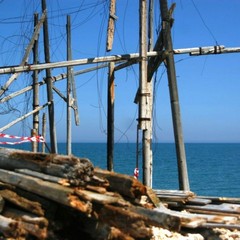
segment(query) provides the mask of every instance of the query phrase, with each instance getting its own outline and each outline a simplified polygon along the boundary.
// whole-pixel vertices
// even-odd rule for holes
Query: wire
[[[212,37],[216,44],[217,45],[219,45],[218,42],[213,33],[208,26],[203,18],[201,13],[195,3],[194,0],[191,0],[192,3],[200,18],[203,24],[208,31],[209,33]]]

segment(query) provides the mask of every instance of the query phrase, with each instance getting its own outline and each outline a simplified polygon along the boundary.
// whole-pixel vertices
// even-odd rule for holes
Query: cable
[[[219,45],[218,42],[213,33],[207,25],[202,16],[199,10],[194,1],[195,0],[191,0],[192,3],[200,18],[202,22],[212,37],[216,44],[217,45]]]

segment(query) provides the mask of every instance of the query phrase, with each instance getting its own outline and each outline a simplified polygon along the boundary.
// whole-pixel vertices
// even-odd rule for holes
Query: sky
[[[184,54],[174,56],[176,71],[184,142],[240,142],[240,67],[240,53],[235,53],[217,55],[191,56]],[[139,0],[117,0],[115,31],[112,51],[106,53],[106,41],[108,14],[108,1],[102,0],[47,0],[51,62],[66,61],[66,15],[71,15],[72,31],[72,51],[73,59],[79,59],[139,52]],[[177,0],[168,2],[169,7],[175,1],[176,7],[173,14],[174,22],[172,29],[172,39],[174,49],[222,45],[226,47],[240,47],[240,30],[238,26],[240,21],[240,0]],[[104,69],[76,76],[75,81],[76,85],[80,125],[76,126],[72,115],[72,142],[107,142],[107,83],[108,69]],[[0,67],[19,65],[33,33],[33,13],[38,12],[41,17],[41,1],[23,0],[1,0],[0,5],[1,12],[0,19]],[[136,142],[138,106],[134,103],[139,81],[139,65],[134,65],[115,73],[115,142]],[[174,142],[172,119],[167,76],[165,66],[161,64],[154,78],[154,91],[153,142]],[[28,92],[0,105],[1,121],[0,128],[23,115],[32,108],[32,94]],[[55,114],[57,137],[58,142],[66,142],[66,103],[54,92]],[[23,121],[7,129],[3,133],[19,136],[29,136],[32,126],[32,116]],[[30,73],[23,73],[11,85],[0,99],[31,84],[32,78]],[[159,11],[159,1],[155,1],[154,8],[154,25],[155,41],[160,28],[161,17]],[[43,45],[43,35],[41,30],[39,41],[39,62],[44,62]],[[66,79],[55,83],[55,87],[66,96]],[[46,87],[42,86],[39,93],[41,106],[47,102]],[[52,69],[52,76],[67,72],[65,68]],[[0,75],[0,82],[2,87],[10,75]],[[74,71],[88,68],[94,65],[74,66]],[[46,72],[39,72],[39,82],[44,78]],[[40,119],[43,113],[48,113],[46,107],[40,114]],[[28,62],[32,63],[32,55]]]

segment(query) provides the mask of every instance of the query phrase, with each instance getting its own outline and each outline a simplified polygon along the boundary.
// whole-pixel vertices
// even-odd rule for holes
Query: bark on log
[[[10,218],[5,217],[1,215],[0,216],[0,233],[1,233],[6,237],[14,237],[16,239],[17,239],[16,237],[19,236],[18,226],[18,222]]]
[[[88,159],[84,158],[80,158],[73,156],[42,153],[35,153],[31,152],[5,148],[0,148],[0,168],[8,170],[21,169],[27,169],[44,173],[54,176],[68,179],[69,183],[75,186],[84,185],[91,180],[93,173],[93,165]]]
[[[2,196],[0,194],[0,214],[4,208],[5,202]]]
[[[88,201],[92,203],[97,203],[102,205],[109,204],[113,204],[118,206],[125,207],[130,206],[131,204],[123,199],[119,194],[111,194],[110,196],[110,193],[102,194],[81,189],[76,189],[75,192],[77,195],[78,196],[85,201]]]
[[[0,196],[1,196],[6,200],[19,207],[26,210],[39,216],[43,216],[44,215],[44,211],[41,206],[38,202],[29,201],[29,200],[20,196],[14,192],[6,189],[7,190],[0,190]]]
[[[102,207],[99,213],[99,219],[103,222],[120,230],[124,234],[131,236],[134,239],[150,239],[152,235],[152,231],[150,230],[150,226],[163,227],[172,230],[178,231],[181,225],[180,222],[180,218],[175,216],[171,216],[170,214],[154,211],[140,207],[133,207],[135,206],[125,208],[121,208],[116,206],[110,205],[106,205]]]
[[[65,186],[69,186],[68,181],[67,183],[67,179],[60,178],[55,176],[49,176],[51,175],[41,173],[27,169],[16,169],[15,172],[16,172],[27,175],[42,179],[43,180],[51,182],[58,183]]]
[[[69,188],[61,185],[49,182],[36,178],[30,176],[26,176],[21,174],[10,171],[0,169],[0,181],[7,182],[5,183],[11,184],[22,189],[36,194],[68,207],[70,207],[88,215],[92,212],[92,205],[89,201],[85,202],[80,200],[74,193],[74,189]]]
[[[137,180],[134,178],[129,176],[108,171],[97,168],[94,169],[94,174],[98,176],[99,177],[107,179],[109,182],[109,190],[117,192],[124,196],[128,197],[131,199],[136,199],[141,197],[142,195],[146,195],[147,193],[146,187]]]
[[[107,205],[100,211],[99,216],[100,220],[105,223],[118,229],[123,233],[130,236],[135,239],[142,238],[150,239],[151,233],[150,229],[145,225],[145,222],[141,216],[137,214],[131,213],[129,215],[129,209],[114,207],[116,206]]]
[[[180,223],[179,225],[180,227],[195,228],[200,226],[207,221],[206,220],[206,219],[202,217],[200,217],[196,215],[185,212],[180,212],[171,210],[167,208],[162,205],[161,204],[160,208],[155,209],[154,211],[158,211],[159,213],[166,214],[170,216],[179,218],[180,219]]]
[[[6,183],[14,185],[16,187],[18,187],[30,192],[41,195],[48,198],[53,200],[57,200],[59,198],[65,197],[69,194],[73,193],[73,189],[53,183],[42,180],[34,177],[28,176],[18,173],[11,171],[0,169],[0,181],[2,181]]]
[[[29,235],[34,236],[38,239],[46,239],[47,235],[48,220],[47,219],[43,217],[39,217],[20,210],[14,209],[8,207],[4,209],[4,214],[3,212],[4,217],[6,217],[10,219],[12,219],[17,222],[18,228],[22,235],[28,236]]]

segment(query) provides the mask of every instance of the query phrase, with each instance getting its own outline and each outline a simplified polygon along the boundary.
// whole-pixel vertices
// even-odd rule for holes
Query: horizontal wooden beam
[[[0,68],[0,74],[5,74],[21,72],[27,72],[36,70],[40,70],[54,68],[58,68],[74,66],[107,62],[113,62],[111,61],[117,62],[125,60],[139,59],[140,57],[139,53],[132,53],[128,54],[96,57],[97,58],[87,58],[74,60],[57,62],[49,63],[45,63],[32,65],[30,64],[22,66],[16,66],[4,67]],[[228,48],[223,47],[225,46],[213,46],[209,47],[196,47],[192,48],[174,49],[173,52],[175,54],[190,54],[190,56],[201,55],[213,54],[234,53],[240,52],[240,47]],[[164,53],[164,51],[152,51],[147,53],[147,57],[152,57],[160,55]]]

